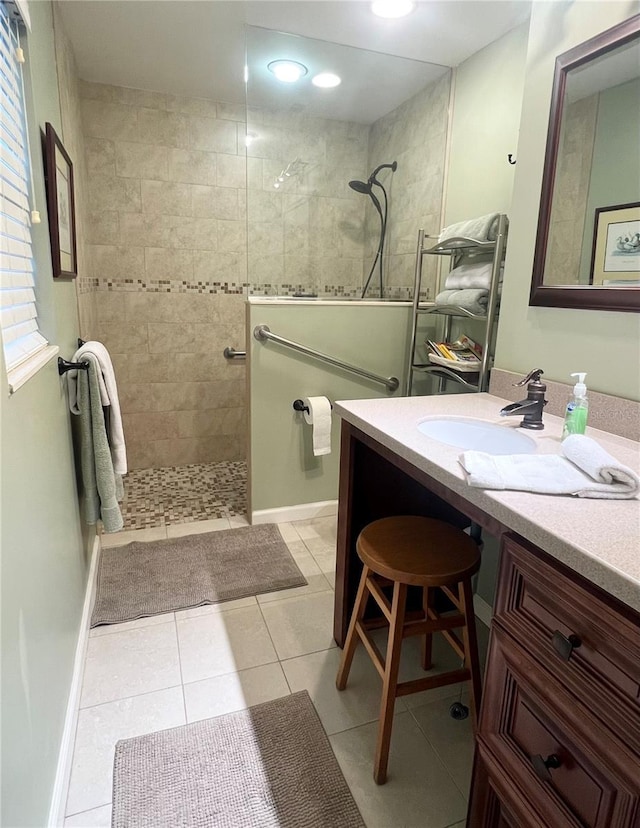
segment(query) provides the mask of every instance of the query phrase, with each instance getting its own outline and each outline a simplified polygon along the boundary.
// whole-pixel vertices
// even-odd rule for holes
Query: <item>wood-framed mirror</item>
[[[556,57],[530,299],[529,305],[539,306],[640,312],[640,13]]]

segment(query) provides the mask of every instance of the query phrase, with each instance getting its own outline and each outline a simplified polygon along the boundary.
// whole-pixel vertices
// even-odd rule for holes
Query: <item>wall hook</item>
[[[512,165],[514,165],[516,164],[516,160],[517,159],[513,158],[513,154],[509,153],[511,154],[508,154],[508,163]]]

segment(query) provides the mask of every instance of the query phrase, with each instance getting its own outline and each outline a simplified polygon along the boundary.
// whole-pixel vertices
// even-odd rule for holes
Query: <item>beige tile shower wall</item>
[[[368,125],[311,117],[300,112],[251,108],[248,113],[247,133],[252,137],[248,150],[248,258],[250,293],[262,295],[291,295],[295,293],[313,293],[323,296],[358,296],[362,286],[365,198],[348,188],[348,180],[367,178]],[[289,164],[291,175],[278,179]]]
[[[381,163],[399,162],[397,170],[392,176],[385,170],[380,176],[386,186],[390,182],[390,198],[386,248],[387,252],[385,286],[385,298],[411,298],[414,276],[417,234],[420,227],[437,236],[440,230],[444,177],[451,71],[373,124],[370,129],[368,166],[372,168]],[[371,210],[368,217],[367,231],[369,256],[377,247],[379,224],[375,211]],[[437,265],[436,257],[425,258],[423,269],[423,285],[432,289]]]
[[[237,338],[243,327],[244,303],[240,297],[220,294],[167,294],[133,291],[129,292],[106,292],[98,294],[98,338],[107,344],[111,352],[117,377],[131,469],[244,459],[246,426],[244,368],[241,362],[228,362],[222,356],[223,347],[230,344],[245,347]]]
[[[246,281],[246,162],[244,153],[245,107],[84,82],[80,86],[88,184],[88,246],[90,271],[96,304],[96,323],[90,335],[106,343],[116,368],[130,468],[158,467],[245,458],[245,366],[225,361],[222,352],[226,345],[244,349],[244,300],[242,294]]]
[[[569,105],[563,117],[563,126],[560,142],[549,233],[549,249],[545,266],[545,284],[551,285],[567,283],[567,274],[579,274],[589,190],[598,106],[598,95],[592,95]]]

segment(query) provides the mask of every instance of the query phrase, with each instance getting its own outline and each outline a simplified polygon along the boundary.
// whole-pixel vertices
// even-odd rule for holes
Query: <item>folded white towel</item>
[[[567,494],[588,498],[611,499],[629,499],[637,497],[640,490],[640,478],[632,469],[618,462],[592,439],[583,435],[570,435],[561,446],[566,456],[552,455],[524,455],[496,456],[476,451],[467,451],[460,456],[460,463],[468,474],[467,481],[470,486],[488,489],[504,489],[553,494]]]
[[[450,305],[461,307],[476,315],[483,316],[487,313],[489,293],[487,289],[461,289],[447,290],[439,292],[434,300],[436,305]]]
[[[448,290],[459,289],[489,289],[491,284],[492,267],[492,263],[488,262],[480,262],[460,265],[452,269],[447,275],[445,281],[444,288]],[[503,273],[503,269],[501,266],[499,280],[502,281]]]
[[[444,228],[438,237],[440,242],[453,238],[468,238],[480,241],[494,241],[497,235],[500,213],[492,213],[484,216],[452,224]]]
[[[110,406],[109,431],[109,439],[112,458],[115,474],[122,475],[127,473],[127,458],[123,427],[115,374],[110,356],[105,346],[97,341],[87,341],[74,353],[73,362],[81,362],[89,354],[94,356],[100,369],[97,373],[102,406]],[[74,369],[67,373],[67,384],[70,410],[75,414],[79,414],[77,395],[78,371]]]

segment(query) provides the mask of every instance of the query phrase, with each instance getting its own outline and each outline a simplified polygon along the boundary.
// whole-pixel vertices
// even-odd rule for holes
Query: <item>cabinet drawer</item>
[[[479,751],[487,750],[503,773],[513,780],[515,787],[524,791],[541,817],[541,825],[557,828],[632,828],[640,817],[640,758],[609,733],[591,713],[574,699],[559,682],[550,676],[499,628],[493,628],[479,734]]]
[[[482,753],[482,744],[478,744],[475,757],[472,785],[472,795],[467,820],[467,828],[541,828],[542,823],[535,814],[531,805],[521,793],[515,790],[511,780],[507,779],[500,769],[493,765],[491,757]]]
[[[575,581],[579,576],[519,538],[507,534],[503,541],[498,592],[494,620],[530,651],[614,732],[640,754],[640,620],[634,610],[615,606],[593,587]]]

